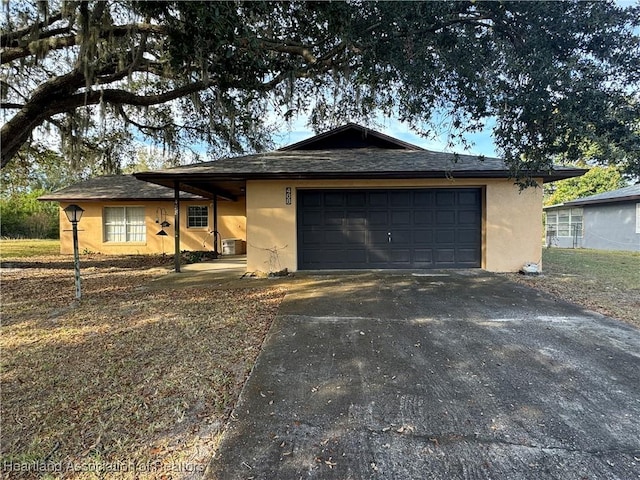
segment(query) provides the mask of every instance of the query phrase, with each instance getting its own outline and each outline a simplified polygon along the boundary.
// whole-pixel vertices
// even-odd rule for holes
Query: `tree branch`
[[[41,22],[16,30],[4,33],[0,36],[0,46],[4,47],[11,43],[17,39],[35,31],[40,30],[53,24],[58,21],[62,19],[62,15],[60,11],[59,13],[50,16],[45,20]]]
[[[13,47],[4,47],[0,50],[1,60],[1,64],[7,64],[18,59],[29,57],[35,53],[61,49],[76,45],[82,42],[82,38],[78,35],[70,35],[63,37],[55,37],[51,38],[45,37],[32,41],[25,45]],[[139,24],[119,25],[100,30],[99,34],[100,38],[118,37],[119,38],[128,35],[132,32],[163,35],[167,33],[167,29],[162,26],[144,23]]]
[[[24,107],[26,105],[22,104],[15,103],[9,102],[0,102],[0,109],[20,109]]]
[[[294,44],[286,42],[282,43],[269,39],[260,39],[262,46],[267,50],[296,55],[301,56],[307,63],[312,64],[316,63],[317,61],[316,57],[312,53],[308,46],[298,44]]]

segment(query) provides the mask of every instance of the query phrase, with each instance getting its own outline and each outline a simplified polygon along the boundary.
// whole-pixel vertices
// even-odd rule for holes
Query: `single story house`
[[[563,248],[586,248],[608,250],[617,250],[640,251],[640,183],[612,191],[598,194],[544,208],[546,216],[546,236],[547,246],[555,246]]]
[[[107,254],[130,254],[175,253],[175,193],[173,189],[139,180],[130,175],[112,175],[93,178],[38,198],[43,201],[55,201],[60,203],[60,250],[62,254],[73,254],[73,247],[70,224],[63,209],[73,203],[85,210],[78,226],[79,251],[97,252]],[[246,222],[244,196],[233,202],[222,200],[214,203],[211,199],[196,194],[181,192],[179,205],[180,231],[180,250],[222,252],[220,238],[246,238]],[[217,241],[212,231],[219,231]]]
[[[170,189],[179,208],[173,223],[182,226],[175,232],[177,243],[190,231],[181,219],[185,214],[182,205],[198,203],[189,194],[211,199],[213,205],[218,204],[219,223],[226,224],[224,207],[242,217],[245,228],[221,233],[246,240],[248,271],[347,269],[391,269],[480,268],[497,272],[517,271],[527,262],[541,263],[542,214],[542,188],[529,188],[521,191],[511,178],[509,170],[501,159],[429,151],[352,123],[275,151],[135,174],[136,178]],[[560,166],[549,172],[528,172],[539,184],[584,174],[586,170]],[[155,208],[149,205],[146,216],[152,218]],[[106,221],[96,219],[96,233]],[[94,234],[98,245],[105,233]],[[96,217],[104,207],[101,201],[95,211]]]

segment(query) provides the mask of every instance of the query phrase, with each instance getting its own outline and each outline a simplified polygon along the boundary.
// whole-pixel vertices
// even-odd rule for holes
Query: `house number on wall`
[[[291,205],[292,199],[292,191],[291,187],[286,187],[285,190],[285,204],[287,205]]]

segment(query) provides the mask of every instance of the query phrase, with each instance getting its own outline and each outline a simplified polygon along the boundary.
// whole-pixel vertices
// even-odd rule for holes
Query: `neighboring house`
[[[141,181],[130,175],[113,175],[91,179],[40,197],[41,201],[55,201],[60,203],[60,250],[64,255],[73,253],[71,226],[63,210],[68,204],[76,204],[85,210],[78,226],[79,250],[109,254],[129,254],[174,253],[175,218],[174,213],[174,189]],[[180,195],[180,250],[200,251],[204,250],[215,251],[213,230],[217,227],[214,219],[212,199],[183,191]],[[246,223],[244,197],[234,202],[224,201],[216,202],[218,240],[217,251],[221,253],[220,238],[246,238]],[[170,223],[165,228],[162,222]]]
[[[640,184],[551,206],[545,207],[546,219],[546,240],[548,246],[555,246],[563,248],[587,248],[607,250],[621,250],[640,251]]]
[[[527,262],[541,262],[541,239],[542,188],[518,189],[501,159],[431,152],[354,124],[350,124],[276,151],[136,174],[138,179],[212,199],[220,205],[219,217],[222,224],[225,214],[222,205],[227,204],[243,212],[246,220],[246,236],[232,230],[227,234],[247,241],[247,267],[249,271],[347,269],[481,268],[491,271],[517,271]],[[540,183],[583,175],[586,170],[558,166],[553,172],[528,172]],[[181,192],[177,201],[182,207],[195,201]],[[183,236],[190,232],[183,225],[177,233]],[[149,206],[147,216],[153,215],[154,207]],[[105,222],[97,219],[96,229]]]

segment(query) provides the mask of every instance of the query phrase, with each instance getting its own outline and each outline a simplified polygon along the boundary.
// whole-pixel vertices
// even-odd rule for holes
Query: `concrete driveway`
[[[239,401],[218,452],[207,470],[208,478],[302,479],[311,478],[348,479],[640,479],[640,330],[550,298],[498,276],[475,270],[426,274],[372,273],[312,276],[297,289],[294,281]]]

